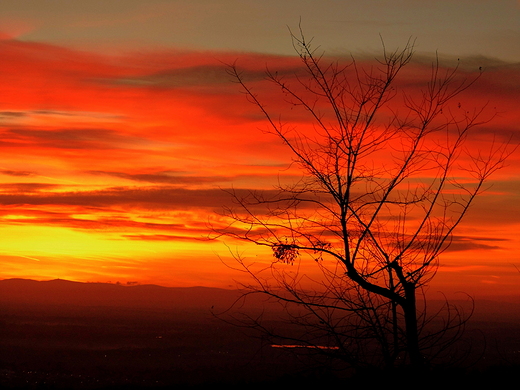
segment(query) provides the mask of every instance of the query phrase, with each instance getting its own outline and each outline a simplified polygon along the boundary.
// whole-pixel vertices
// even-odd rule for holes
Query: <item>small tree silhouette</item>
[[[437,59],[432,65],[430,77],[419,93],[410,93],[399,87],[398,76],[412,60],[415,45],[411,41],[401,50],[388,52],[383,44],[383,58],[369,67],[355,61],[330,61],[315,51],[300,29],[300,35],[290,34],[304,69],[293,75],[266,70],[267,80],[280,90],[293,115],[308,115],[314,126],[292,126],[276,119],[248,84],[235,62],[228,70],[251,102],[259,108],[269,124],[269,132],[277,136],[292,154],[302,174],[301,180],[292,185],[278,185],[276,193],[252,192],[243,197],[242,192],[230,191],[236,206],[224,209],[231,222],[230,227],[217,233],[272,248],[274,261],[268,268],[269,278],[249,265],[243,257],[235,256],[242,270],[250,274],[253,282],[245,286],[249,293],[264,293],[282,303],[292,319],[303,331],[299,336],[285,335],[291,341],[357,366],[368,365],[394,367],[400,364],[422,366],[443,351],[461,335],[467,316],[446,302],[444,322],[437,330],[427,327],[440,312],[427,316],[424,303],[424,288],[434,276],[442,253],[450,244],[454,230],[460,223],[488,178],[502,166],[509,148],[492,143],[488,150],[473,154],[464,146],[471,132],[477,126],[490,120],[484,117],[484,109],[468,110],[455,100],[481,76],[481,70],[472,78],[462,75],[459,67],[443,68]],[[321,280],[313,280],[315,288],[310,290],[299,267],[304,256],[310,256],[321,272]],[[251,324],[279,338],[283,334],[265,328],[259,319],[249,318]]]

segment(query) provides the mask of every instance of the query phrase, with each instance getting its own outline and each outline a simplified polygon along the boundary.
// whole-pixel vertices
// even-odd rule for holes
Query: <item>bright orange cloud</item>
[[[112,56],[76,51],[55,46],[9,39],[0,41],[0,140],[1,156],[0,167],[1,277],[62,278],[86,281],[136,281],[175,285],[205,285],[228,286],[234,274],[220,262],[216,253],[229,256],[221,240],[207,241],[212,226],[219,228],[227,223],[217,213],[230,197],[221,188],[235,188],[245,193],[250,189],[270,190],[279,180],[296,180],[299,174],[295,167],[287,169],[292,157],[276,138],[262,132],[268,127],[260,112],[245,99],[223,65],[236,61],[245,78],[273,112],[283,109],[284,99],[263,80],[266,64],[281,71],[290,82],[299,71],[296,58],[229,53],[149,52]],[[480,251],[495,256],[491,270],[503,276],[506,263],[520,263],[517,253],[520,243],[515,233],[520,225],[519,157],[516,153],[509,159],[509,166],[498,173],[490,191],[480,197],[455,239],[448,256],[452,265],[473,264],[472,256]],[[497,143],[506,142],[511,134],[518,138],[520,117],[517,107],[517,92],[520,87],[520,70],[518,66],[503,64],[489,67],[476,85],[461,98],[465,108],[488,104],[487,112],[496,117],[481,127],[468,145],[473,148],[485,146],[493,135]],[[417,62],[399,85],[412,93],[431,69]],[[312,129],[307,118],[300,112],[287,110],[282,118],[290,124]],[[453,269],[440,267],[438,279],[447,284],[452,282]],[[249,247],[244,249],[249,257],[263,253]]]

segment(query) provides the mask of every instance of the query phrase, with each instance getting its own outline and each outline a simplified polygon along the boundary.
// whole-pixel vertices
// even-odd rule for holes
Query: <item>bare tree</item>
[[[292,115],[307,115],[314,126],[293,126],[274,115],[255,93],[236,64],[230,66],[229,71],[251,102],[259,108],[269,125],[269,132],[277,136],[292,154],[294,163],[301,171],[302,179],[291,185],[280,184],[275,191],[244,193],[230,190],[236,205],[225,210],[232,223],[220,234],[272,248],[274,260],[268,268],[269,279],[240,256],[235,256],[242,270],[250,274],[253,282],[246,286],[249,292],[260,292],[274,298],[285,307],[293,323],[300,325],[303,333],[284,336],[322,353],[337,357],[353,365],[368,364],[393,367],[400,363],[422,366],[461,335],[467,317],[447,302],[443,312],[447,315],[439,328],[429,326],[439,312],[427,316],[423,291],[436,273],[440,256],[449,246],[455,229],[464,217],[489,176],[502,167],[508,152],[506,148],[492,144],[488,150],[473,154],[464,146],[473,129],[491,118],[484,118],[484,109],[467,110],[456,99],[482,75],[480,71],[471,78],[458,67],[444,68],[436,59],[432,64],[430,77],[416,94],[400,87],[398,77],[413,58],[414,46],[412,40],[401,50],[389,52],[384,45],[382,58],[369,66],[355,61],[331,60],[316,51],[301,33],[291,37],[304,69],[292,75],[266,70],[266,77],[283,95]],[[306,278],[299,264],[307,258],[312,258],[321,272],[319,279]],[[254,326],[263,327],[260,321],[251,319]]]

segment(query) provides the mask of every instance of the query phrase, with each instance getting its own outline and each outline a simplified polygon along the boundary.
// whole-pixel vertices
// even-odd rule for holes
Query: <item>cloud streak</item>
[[[295,57],[225,52],[151,51],[110,56],[51,45],[10,39],[0,41],[3,59],[0,63],[0,219],[5,233],[0,245],[14,241],[8,232],[26,232],[27,248],[42,246],[41,254],[20,249],[19,256],[39,258],[57,236],[61,245],[69,239],[63,229],[95,237],[93,245],[85,237],[85,252],[97,244],[106,255],[107,266],[111,265],[108,250],[117,242],[117,251],[152,255],[164,259],[170,258],[173,250],[186,256],[213,257],[216,246],[206,239],[212,226],[222,227],[227,222],[217,214],[223,206],[231,205],[231,190],[240,198],[255,190],[275,196],[274,184],[298,180],[301,174],[291,162],[291,156],[275,136],[264,133],[268,126],[258,108],[248,102],[227,72],[226,64],[236,63],[244,78],[275,116],[289,125],[312,128],[305,112],[284,109],[286,102],[264,79],[266,64],[290,83],[297,83],[302,72]],[[493,187],[477,200],[460,235],[455,237],[449,252],[458,254],[484,250],[499,251],[520,245],[510,232],[520,225],[520,184],[520,160],[516,153],[493,183]],[[469,94],[462,97],[468,107],[486,105],[495,118],[480,129],[468,145],[477,149],[493,138],[499,143],[520,135],[517,92],[520,87],[520,69],[518,65],[483,60],[489,67]],[[399,86],[413,94],[431,68],[419,58]],[[31,231],[49,228],[45,241]],[[463,74],[472,77],[470,70],[477,63],[474,58]],[[358,62],[360,68],[374,63],[371,59]],[[79,260],[73,267],[78,276],[82,267]]]

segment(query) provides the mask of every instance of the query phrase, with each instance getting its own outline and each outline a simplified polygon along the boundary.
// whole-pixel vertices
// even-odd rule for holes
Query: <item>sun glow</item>
[[[3,57],[0,67],[0,123],[2,155],[0,165],[0,249],[1,277],[66,278],[82,281],[133,281],[179,285],[203,285],[226,286],[238,274],[219,260],[232,261],[235,250],[263,268],[273,261],[272,250],[215,237],[215,232],[230,223],[220,214],[223,206],[234,206],[229,192],[232,187],[241,196],[252,190],[272,191],[275,186],[300,181],[302,173],[297,164],[291,164],[292,156],[277,137],[265,132],[269,127],[257,109],[249,103],[230,80],[223,63],[233,63],[237,54],[155,51],[108,55],[40,43],[8,39],[0,41]],[[466,259],[483,268],[486,256],[499,257],[494,274],[503,277],[506,263],[518,264],[518,238],[512,233],[518,226],[518,158],[513,156],[509,167],[496,178],[492,191],[485,193],[468,215],[468,222],[458,233],[452,251],[445,254],[452,267],[440,268],[438,280],[450,284],[457,269],[463,274]],[[261,79],[267,62],[288,72],[295,70],[296,58],[243,54],[242,68],[273,111],[285,104]],[[511,69],[491,69],[490,83],[465,96],[464,104],[478,106],[489,99],[489,90],[493,90],[503,107],[516,108],[516,99],[500,81],[505,73],[511,81]],[[289,129],[293,126],[313,132],[314,128],[300,111],[290,109],[282,119]],[[518,110],[512,109],[501,113],[498,124],[506,131],[518,122]],[[413,88],[418,79],[431,70],[417,63],[412,69],[406,88]],[[467,145],[472,151],[490,140],[491,129],[485,128]],[[399,149],[397,145],[373,164],[380,166]],[[496,143],[507,141],[496,137]]]

